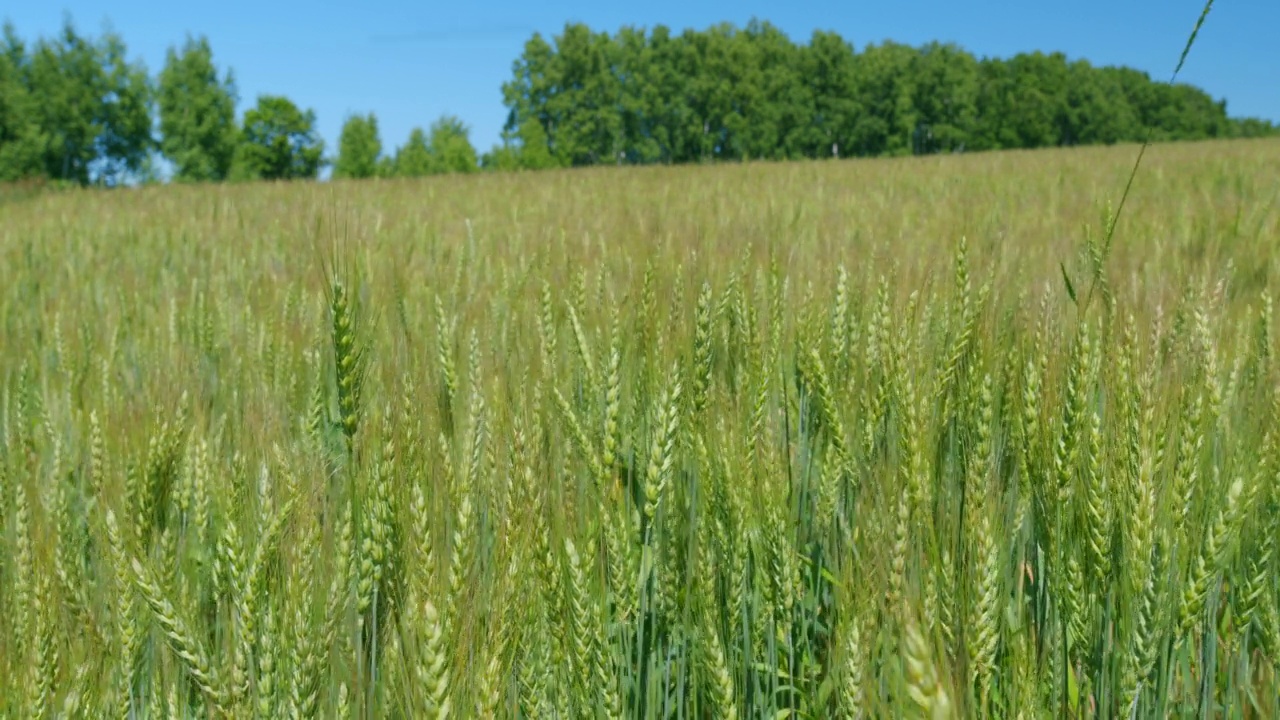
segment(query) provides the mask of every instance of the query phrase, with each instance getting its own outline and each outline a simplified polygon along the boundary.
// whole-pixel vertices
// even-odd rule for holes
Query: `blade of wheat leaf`
[[[1107,256],[1111,247],[1115,231],[1125,206],[1144,156],[1153,136],[1154,126],[1148,125],[1144,139],[1129,175],[1115,212],[1108,224],[1102,250],[1103,257]],[[1213,5],[1214,0],[1207,0],[1185,44],[1178,61],[1169,81],[1170,86],[1174,84]],[[1084,306],[1088,307],[1097,283],[1096,279],[1092,285]]]

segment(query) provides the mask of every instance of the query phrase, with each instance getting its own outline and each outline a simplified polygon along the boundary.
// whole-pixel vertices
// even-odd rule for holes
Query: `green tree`
[[[802,58],[803,75],[812,84],[813,100],[813,113],[810,119],[812,130],[806,137],[806,142],[811,145],[810,156],[820,157],[849,155],[853,153],[852,130],[859,111],[855,93],[856,89],[855,75],[856,57],[853,47],[834,32],[815,32]]]
[[[1085,60],[1071,62],[1068,69],[1070,79],[1065,100],[1065,118],[1062,124],[1063,144],[1111,144],[1128,139],[1135,139],[1140,135],[1133,107],[1125,98],[1120,85],[1112,74],[1094,67]]]
[[[637,127],[642,135],[634,142],[641,148],[640,158],[643,162],[650,145],[646,140],[650,140],[657,151],[657,161],[669,163],[693,162],[705,158],[710,127],[698,88],[704,68],[703,55],[698,46],[702,34],[687,31],[675,36],[665,26],[657,26],[650,35],[647,52],[652,61],[646,70],[633,72],[632,76],[641,87],[633,91],[639,98],[634,103],[642,117],[630,119],[630,124]]]
[[[913,149],[916,154],[924,154],[953,151],[965,148],[977,119],[979,64],[974,56],[952,44],[931,43],[921,48],[913,59],[912,105],[917,121],[913,139]]]
[[[377,176],[380,171],[381,142],[379,136],[377,120],[372,112],[367,115],[352,115],[345,121],[340,135],[338,156],[334,166],[334,178],[367,178]]]
[[[547,127],[555,125],[546,106],[556,88],[551,65],[555,57],[555,49],[536,32],[525,45],[522,54],[513,64],[513,79],[502,86],[502,94],[509,111],[503,131],[503,145],[491,154],[489,166],[507,169],[540,169],[560,165],[551,148],[552,139]]]
[[[663,25],[647,31],[626,26],[613,36],[570,23],[550,41],[535,33],[525,45],[501,91],[508,113],[501,145],[484,155],[483,166],[501,169],[610,163],[691,162],[761,158],[899,155],[981,149],[1022,148],[1141,139],[1150,127],[1155,138],[1168,140],[1272,133],[1270,123],[1229,120],[1224,105],[1195,88],[1154,83],[1147,74],[1123,68],[1096,68],[1058,53],[1027,53],[1008,59],[980,59],[952,44],[930,43],[918,48],[890,42],[870,46],[860,53],[836,33],[815,33],[807,46],[798,45],[771,24],[754,20],[741,30],[727,23],[675,35]]]
[[[246,112],[236,159],[238,179],[255,179],[282,180],[315,178],[323,161],[323,143],[315,129],[315,113],[309,109],[304,112],[291,101],[282,96],[264,95],[259,97],[256,106]]]
[[[612,42],[607,34],[591,32],[584,24],[569,24],[561,35],[555,38],[556,52],[550,70],[554,88],[545,108],[551,118],[555,132],[551,139],[554,153],[564,165],[588,165],[615,161],[622,149],[622,119],[618,103],[620,84],[612,71],[610,59]]]
[[[954,45],[930,43],[918,48],[887,42],[858,52],[836,33],[815,32],[807,45],[798,45],[769,23],[752,20],[743,30],[726,23],[698,31],[624,27],[614,36],[572,23],[550,41],[536,34],[527,42],[501,92],[509,112],[500,143],[478,162],[465,126],[455,117],[443,117],[426,132],[417,129],[394,157],[382,156],[374,115],[350,117],[344,125],[334,176],[413,175],[486,169],[528,169],[577,165],[922,153],[969,149],[1024,148],[1155,139],[1172,140],[1275,134],[1272,122],[1228,117],[1225,103],[1189,85],[1169,86],[1131,68],[1096,67],[1060,54],[1026,53],[1007,59],[979,59]],[[81,183],[155,179],[157,148],[174,164],[178,180],[315,177],[324,161],[312,114],[279,97],[265,96],[235,125],[235,88],[230,72],[220,77],[206,38],[188,38],[180,50],[171,47],[155,88],[141,63],[129,61],[123,39],[109,31],[96,41],[78,34],[68,17],[56,37],[38,40],[30,50],[7,23],[0,41],[0,178],[46,177]],[[158,99],[161,140],[152,137],[152,109]]]
[[[143,170],[157,145],[152,131],[155,88],[145,67],[139,62],[130,63],[126,58],[126,47],[122,39],[114,33],[107,33],[99,46],[100,60],[105,78],[106,92],[101,108],[101,130],[96,142],[95,174],[103,182],[111,185],[128,176],[137,178]]]
[[[1202,90],[1186,84],[1170,85],[1162,83],[1155,85],[1155,110],[1147,121],[1157,128],[1157,138],[1169,140],[1194,140],[1227,136],[1230,132],[1230,125],[1226,112],[1224,101],[1216,101]]]
[[[37,122],[33,105],[35,100],[28,91],[24,73],[29,62],[24,45],[17,36],[11,24],[6,22],[0,42],[0,181],[11,181],[41,175],[43,170],[42,158],[44,141]]]
[[[95,51],[88,41],[78,35],[69,23],[64,24],[61,37],[56,41],[41,39],[35,45],[27,74],[29,91],[40,100],[31,107],[37,122],[46,139],[42,146],[42,171],[48,178],[88,183],[89,166],[96,154],[95,140],[101,129],[98,106],[105,89]]]
[[[125,45],[118,35],[109,33],[97,44],[78,34],[68,18],[56,40],[41,39],[36,45],[25,74],[28,92],[38,100],[31,104],[33,116],[44,139],[41,144],[43,172],[48,177],[86,184],[93,179],[110,183],[140,169],[154,144],[150,119],[152,89],[144,66],[125,60]]]
[[[218,181],[227,179],[236,150],[238,132],[235,122],[236,93],[233,77],[229,71],[220,79],[212,58],[212,51],[206,38],[188,38],[180,53],[173,46],[168,50],[165,67],[160,74],[158,84],[161,151],[175,166],[175,179],[183,181]]]
[[[548,137],[542,124],[535,119],[530,119],[519,127],[516,134],[520,144],[520,166],[527,169],[536,170],[560,167],[560,163],[550,151]]]
[[[729,23],[721,23],[701,33],[686,31],[682,39],[683,52],[677,59],[679,72],[687,79],[682,83],[685,96],[684,110],[695,121],[683,123],[679,131],[684,158],[691,161],[745,158],[750,151],[739,134],[750,125],[749,106],[753,89],[745,77],[755,63],[750,56],[751,48],[738,31]]]
[[[539,170],[560,167],[559,162],[549,151],[546,133],[541,124],[534,118],[528,118],[514,131],[504,130],[502,142],[482,158],[480,164],[484,169],[505,171],[520,170]]]
[[[479,165],[482,170],[489,171],[512,171],[521,169],[519,163],[519,149],[508,142],[500,142],[479,157]]]
[[[428,133],[419,128],[413,128],[406,144],[398,149],[393,165],[393,174],[398,177],[420,177],[428,175],[448,173],[468,173],[480,169],[477,154],[469,139],[469,130],[458,117],[445,115],[432,124]],[[486,168],[514,169],[520,166],[519,153],[509,146],[497,149],[486,157]]]
[[[751,158],[798,159],[806,156],[806,150],[812,150],[811,127],[814,110],[813,79],[803,76],[803,50],[778,28],[769,23],[752,20],[737,41],[746,45],[747,64],[737,90],[741,120],[734,134],[744,155]]]
[[[911,154],[916,136],[919,118],[914,102],[916,80],[913,71],[918,51],[908,46],[891,42],[869,46],[858,58],[855,71],[856,98],[861,112],[852,130],[852,144],[857,154],[866,156]]]
[[[610,43],[608,50],[608,61],[617,79],[616,87],[620,137],[619,162],[634,163],[651,163],[661,160],[661,147],[652,134],[653,122],[643,91],[645,84],[633,78],[642,77],[647,70],[656,64],[645,29],[624,27]]]
[[[516,146],[516,150],[508,152],[508,156],[517,158],[534,151],[533,147],[520,141],[525,137],[533,135],[531,131],[532,125],[537,124],[541,131],[538,140],[543,143],[548,154],[552,152],[552,132],[548,130],[555,127],[555,119],[551,117],[548,105],[557,88],[554,68],[555,50],[539,33],[535,33],[525,44],[522,54],[513,64],[513,78],[502,86],[503,99],[509,111],[504,130],[504,142],[507,147]],[[521,166],[526,166],[521,162],[516,163]]]
[[[421,128],[413,128],[406,144],[397,150],[393,166],[393,174],[397,177],[421,177],[432,173],[432,158],[426,134]]]
[[[1047,147],[1076,142],[1073,138],[1088,132],[1081,123],[1072,121],[1068,96],[1070,73],[1065,57],[1060,53],[1048,54],[1036,52],[1019,54],[1008,60],[990,60],[985,62],[982,74],[985,86],[978,103],[979,128],[977,145],[983,149]]]
[[[429,166],[431,173],[468,173],[478,169],[477,154],[469,139],[469,130],[461,120],[454,116],[444,116],[431,125],[428,144],[430,159]]]
[[[1280,134],[1280,127],[1267,120],[1255,118],[1244,118],[1240,119],[1233,119],[1230,124],[1229,133],[1231,137],[1244,138],[1251,138],[1266,137]]]

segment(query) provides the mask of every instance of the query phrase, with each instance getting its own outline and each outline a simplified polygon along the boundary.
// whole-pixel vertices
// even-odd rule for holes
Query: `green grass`
[[[1280,245],[1280,142],[1241,141],[1150,146],[1108,254],[1103,251],[1108,209],[1130,172],[1136,147],[879,161],[582,171],[387,182],[158,188],[36,195],[0,205],[0,716],[119,717],[1273,717],[1280,713],[1280,594],[1274,545],[1280,517],[1274,289]]]

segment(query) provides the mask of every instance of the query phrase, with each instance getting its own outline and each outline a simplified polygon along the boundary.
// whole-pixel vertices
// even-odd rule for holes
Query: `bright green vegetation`
[[[575,171],[368,183],[189,186],[44,195],[0,204],[0,715],[8,717],[1060,717],[1276,717],[1280,627],[1276,542],[1280,512],[1275,286],[1280,225],[1280,143],[1261,140],[1152,146],[1111,248],[1102,243],[1106,206],[1128,174],[1136,147],[838,163]]]
[[[1276,131],[1269,121],[1228,117],[1226,104],[1187,84],[1168,85],[1129,67],[1099,67],[1059,52],[1021,53],[1010,58],[981,58],[953,44],[930,43],[917,47],[887,41],[858,48],[837,33],[819,31],[799,44],[768,22],[753,21],[741,29],[724,23],[702,31],[625,27],[612,35],[572,23],[550,40],[536,34],[527,42],[502,93],[509,112],[504,135],[510,144],[491,153],[487,162],[498,167],[567,166],[915,155],[969,151],[1139,142],[1146,138],[1185,140],[1268,135]]]
[[[953,44],[931,43],[916,47],[890,42],[858,47],[834,32],[815,32],[805,41],[795,41],[770,23],[720,24],[704,30],[624,27],[612,34],[571,22],[551,38],[534,33],[514,60],[510,79],[499,88],[507,113],[501,142],[484,154],[476,151],[464,120],[448,114],[412,130],[402,144],[384,153],[374,112],[348,115],[330,158],[316,130],[316,116],[281,95],[260,96],[239,114],[236,84],[230,70],[219,70],[208,39],[192,36],[170,49],[156,74],[130,57],[123,38],[111,31],[96,39],[80,33],[68,19],[58,37],[25,40],[9,25],[0,34],[0,182],[39,179],[77,185],[159,181],[164,158],[176,182],[314,178],[328,165],[336,178],[407,177],[489,170],[891,156],[1138,142],[1262,137],[1278,133],[1271,120],[1229,116],[1226,102],[1187,84],[1166,84],[1130,67],[1099,67],[1059,52],[1028,52],[1005,58],[979,57]]]

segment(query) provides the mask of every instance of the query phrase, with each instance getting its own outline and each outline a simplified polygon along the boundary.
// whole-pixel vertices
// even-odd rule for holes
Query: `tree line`
[[[1267,135],[1278,130],[1268,121],[1228,118],[1225,103],[1190,85],[1155,82],[1147,73],[1124,67],[1096,67],[1083,60],[1070,61],[1061,53],[1023,53],[1008,59],[979,58],[953,44],[930,43],[918,48],[891,42],[870,45],[861,52],[835,32],[814,32],[807,44],[796,44],[775,26],[755,20],[742,29],[724,23],[704,31],[625,28],[613,35],[572,24],[550,42],[536,35],[527,42],[502,93],[509,112],[497,164],[578,166],[602,163],[678,163],[711,160],[778,159],[898,155],[1142,141],[1149,130],[1156,141]],[[533,158],[519,158],[521,148],[533,148]]]
[[[471,144],[468,127],[456,116],[443,116],[425,130],[417,127],[396,151],[384,154],[375,114],[352,115],[344,121],[335,157],[329,157],[315,128],[316,114],[279,95],[263,95],[237,119],[238,97],[233,73],[217,68],[208,39],[194,36],[168,51],[162,70],[153,78],[142,63],[128,58],[124,40],[111,30],[96,38],[82,35],[67,18],[59,34],[27,44],[7,22],[0,34],[0,181],[40,178],[79,184],[158,180],[165,160],[176,182],[314,178],[328,164],[337,178],[410,177],[439,173],[582,166],[901,155],[1141,141],[1263,136],[1280,132],[1269,120],[1229,118],[1225,103],[1188,84],[1168,85],[1132,68],[1095,66],[1059,53],[1023,53],[1010,58],[980,58],[952,44],[931,43],[918,48],[891,42],[869,45],[861,52],[835,32],[815,32],[807,44],[797,44],[770,23],[753,21],[743,29],[724,23],[701,31],[625,27],[613,35],[571,23],[549,40],[536,33],[526,42],[501,93],[508,112],[500,143],[482,155]]]
[[[344,122],[336,159],[325,156],[325,146],[316,129],[316,114],[281,95],[262,95],[237,119],[238,94],[232,71],[219,71],[206,37],[188,37],[182,46],[169,48],[162,70],[153,78],[142,63],[128,59],[125,40],[110,30],[97,39],[83,35],[68,18],[57,36],[26,43],[8,22],[0,33],[0,182],[37,178],[80,185],[159,180],[166,160],[172,181],[191,182],[316,178],[322,167],[332,164],[335,177],[413,176],[478,169],[480,163],[466,127],[458,117],[443,116],[426,131],[416,127],[395,154],[384,157],[374,114],[353,116]]]

